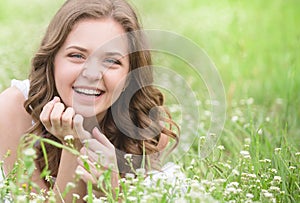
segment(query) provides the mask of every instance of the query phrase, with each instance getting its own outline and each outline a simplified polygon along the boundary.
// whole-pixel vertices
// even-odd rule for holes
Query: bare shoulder
[[[0,120],[4,122],[9,119],[20,120],[18,119],[26,121],[30,119],[30,115],[25,111],[24,105],[25,99],[21,91],[14,87],[10,87],[2,92],[0,95]]]
[[[26,111],[23,105],[25,101],[25,99],[21,91],[14,87],[10,87],[4,91],[0,95],[0,157],[4,154],[9,150],[13,152],[15,151],[18,145],[20,139],[26,132],[30,128],[31,124],[31,117]],[[14,159],[15,155],[12,155],[12,159]]]

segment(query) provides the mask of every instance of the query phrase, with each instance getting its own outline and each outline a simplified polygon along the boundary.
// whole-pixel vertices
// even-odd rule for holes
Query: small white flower
[[[65,141],[73,141],[74,140],[74,136],[72,135],[66,135],[64,138]]]
[[[249,151],[248,151],[242,150],[244,151],[240,151],[240,153],[243,157],[247,159],[251,158]]]
[[[127,199],[129,202],[133,202],[137,201],[137,198],[133,196],[128,196]]]
[[[273,168],[269,170],[271,171],[269,172],[275,173],[273,174],[277,174],[277,170]]]
[[[22,202],[26,203],[27,202],[27,198],[26,195],[19,195],[21,196],[17,196],[17,202],[20,203],[24,203]]]
[[[73,194],[73,198],[78,199],[80,199],[80,195],[73,193],[72,196]]]
[[[264,163],[271,163],[271,160],[269,159],[262,159],[264,160],[259,160],[259,162]]]
[[[238,176],[240,175],[240,173],[237,169],[233,169],[232,172],[233,175]]]
[[[84,160],[88,160],[90,158],[86,155],[81,155],[80,157]]]
[[[245,138],[244,140],[245,144],[248,144],[248,146],[251,142],[251,138]]]
[[[260,129],[258,129],[257,133],[260,135],[264,134],[263,133],[263,131],[260,127]]]
[[[295,155],[296,156],[300,156],[300,152],[296,152]]]
[[[289,169],[291,170],[295,170],[297,168],[294,166],[290,166]]]
[[[239,116],[233,116],[231,119],[232,122],[237,122],[239,118],[237,117]]]
[[[257,177],[255,174],[248,174],[247,176],[254,179]]]
[[[216,148],[219,149],[221,151],[222,151],[226,148],[222,145],[220,145]]]
[[[264,196],[268,198],[274,197],[273,196],[273,194],[268,192],[263,193]]]
[[[82,170],[78,169],[76,169],[75,174],[79,176],[80,176],[84,175],[84,172]]]
[[[281,152],[281,148],[275,148],[274,151],[278,153]]]
[[[236,188],[232,187],[228,187],[227,189],[226,187],[226,192],[228,192],[230,194],[231,193],[235,194],[237,192]]]
[[[68,182],[66,186],[66,187],[75,188],[76,187],[75,183],[71,182]]]
[[[280,192],[280,188],[275,186],[270,186],[269,190],[272,191],[276,192]]]
[[[136,176],[132,173],[126,173],[125,176],[126,179],[134,179],[135,177]]]
[[[273,180],[279,182],[283,181],[281,180],[283,179],[279,176],[274,176]]]
[[[237,182],[232,182],[228,184],[230,187],[233,186],[237,188],[239,185],[239,183]]]
[[[250,193],[247,193],[246,196],[248,199],[253,199],[254,197],[254,195]]]
[[[132,154],[125,154],[124,157],[126,160],[131,159],[132,158]]]
[[[251,97],[247,99],[246,103],[249,105],[253,104],[254,103],[254,99]]]
[[[29,156],[30,157],[35,156],[36,152],[33,148],[28,148],[24,150],[23,153],[25,156]]]
[[[137,169],[136,170],[136,174],[139,175],[143,175],[141,176],[145,175],[146,171],[144,168],[139,168]]]

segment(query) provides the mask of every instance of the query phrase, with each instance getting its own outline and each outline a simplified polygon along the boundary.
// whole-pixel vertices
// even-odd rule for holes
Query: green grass
[[[185,78],[197,95],[199,106],[201,127],[197,130],[195,126],[190,126],[188,132],[182,132],[182,136],[188,139],[196,139],[189,151],[182,159],[178,160],[187,178],[171,186],[166,180],[156,187],[146,189],[152,196],[142,196],[149,202],[167,200],[192,200],[196,202],[211,202],[215,199],[225,203],[231,200],[238,202],[300,202],[300,196],[300,163],[300,126],[300,93],[300,76],[300,14],[297,10],[300,6],[300,1],[296,0],[237,1],[231,0],[185,0],[163,1],[149,0],[145,1],[130,0],[138,10],[145,28],[166,30],[175,32],[193,41],[203,48],[215,64],[223,81],[226,95],[227,110],[225,126],[216,148],[210,156],[205,159],[199,159],[198,152],[199,147],[203,142],[206,131],[210,124],[210,105],[206,103],[209,98],[205,83],[198,78],[193,78],[192,69],[177,58],[157,54],[156,62],[172,69]],[[63,2],[62,0],[48,1],[29,0],[25,1],[16,0],[10,1],[6,0],[0,2],[0,90],[8,87],[12,78],[22,79],[27,77],[30,66],[30,60],[38,45],[47,24],[54,13]],[[128,201],[135,199],[141,200],[139,193],[145,191],[141,181],[127,180],[136,187],[132,191],[127,182],[123,183],[124,193]],[[188,192],[184,195],[179,192],[182,181],[188,186]],[[174,113],[176,119],[180,120],[180,114],[176,108],[171,109]],[[165,79],[179,89],[181,84]],[[190,121],[183,120],[183,126]],[[164,189],[169,192],[163,194]],[[173,103],[172,99],[167,103]]]

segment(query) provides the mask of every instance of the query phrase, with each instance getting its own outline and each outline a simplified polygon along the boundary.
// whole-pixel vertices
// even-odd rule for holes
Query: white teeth
[[[96,96],[94,95],[98,96],[102,93],[100,92],[102,91],[89,89],[79,88],[74,88],[74,89],[77,93],[81,93],[82,94]]]

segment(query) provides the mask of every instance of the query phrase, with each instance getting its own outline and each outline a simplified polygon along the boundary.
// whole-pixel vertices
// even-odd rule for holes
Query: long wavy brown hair
[[[40,120],[39,116],[45,104],[54,98],[54,96],[59,96],[55,85],[54,76],[54,60],[57,53],[71,31],[75,24],[84,19],[90,19],[111,18],[120,24],[128,35],[129,46],[132,53],[129,54],[129,60],[130,72],[136,70],[135,74],[128,78],[127,85],[125,90],[114,104],[109,108],[105,117],[99,124],[101,130],[114,145],[116,149],[120,172],[124,171],[125,161],[123,157],[124,153],[135,154],[137,158],[133,160],[134,167],[140,167],[142,154],[151,155],[151,154],[156,156],[149,156],[153,163],[157,163],[159,156],[159,150],[157,146],[162,133],[176,141],[171,150],[177,145],[179,138],[179,130],[176,124],[172,120],[170,115],[167,110],[163,107],[164,101],[163,94],[156,88],[152,85],[153,81],[153,77],[151,55],[149,50],[147,50],[146,40],[141,32],[134,32],[141,30],[141,27],[134,9],[124,0],[67,0],[53,18],[49,25],[39,48],[32,61],[32,69],[30,75],[30,88],[28,98],[24,105],[26,110],[33,117],[34,125],[27,131],[59,142],[55,136],[47,132]],[[56,177],[59,165],[61,153],[61,149],[50,145],[46,145],[50,172],[52,176]],[[39,143],[36,144],[38,155],[36,162],[40,170],[43,170],[45,166],[45,160]],[[125,108],[127,102],[129,110]],[[125,125],[129,123],[135,125]],[[131,91],[135,91],[133,95]],[[115,113],[118,115],[116,119]],[[172,129],[175,125],[176,129]]]

